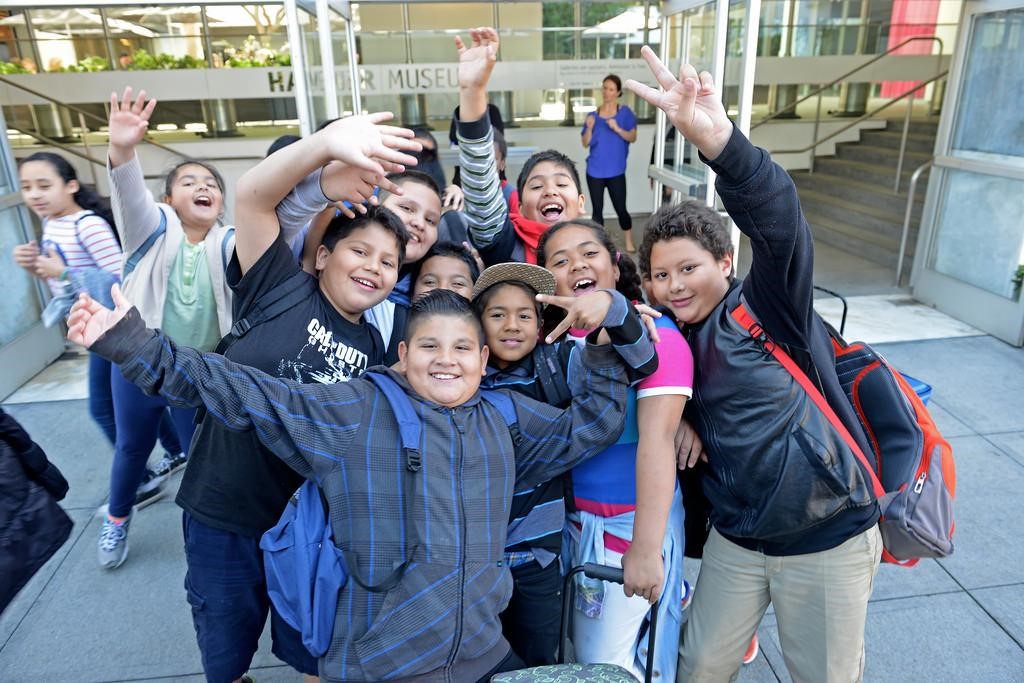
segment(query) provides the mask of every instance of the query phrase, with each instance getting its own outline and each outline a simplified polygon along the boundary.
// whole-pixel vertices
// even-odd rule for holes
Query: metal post
[[[655,109],[655,118],[654,165],[659,168],[664,164],[664,148],[666,124],[665,114],[659,109]],[[664,63],[669,64],[667,57],[669,38],[669,17],[662,14],[661,29],[660,59]],[[652,212],[656,212],[660,208],[663,192],[662,183],[656,179],[653,184]]]
[[[119,57],[115,57],[112,48],[108,22],[106,14],[105,8],[99,7],[98,11],[101,21],[101,28],[102,28],[108,61],[111,65],[111,70],[118,70],[122,68],[120,64]]]
[[[81,133],[80,134],[81,141],[86,155],[90,160],[93,159],[87,137],[88,129],[86,125],[85,119],[81,112],[79,112],[78,116]],[[88,164],[91,174],[94,188],[99,189],[98,180],[95,163]]]
[[[400,112],[401,125],[409,126],[416,125],[424,125],[428,123],[428,118],[425,95],[421,93],[411,93],[399,95]],[[403,28],[405,39],[405,64],[413,64],[411,29],[409,9],[409,3],[401,4]]]
[[[300,129],[300,135],[305,136],[310,134],[313,128],[311,120],[310,103],[308,97],[308,91],[307,72],[296,0],[284,0],[284,4],[288,38],[291,54],[291,63],[293,79],[295,87],[295,100]]]
[[[910,97],[906,98],[906,106],[897,165],[893,190],[894,194],[898,194],[901,181],[901,175],[905,157],[905,152],[911,116],[913,109],[913,102],[914,98],[912,94]]]
[[[203,35],[203,42],[206,59],[209,68],[215,68],[216,66],[214,59],[206,6],[200,6],[200,11]]]
[[[809,164],[809,174],[814,172],[816,149],[815,143],[817,143],[820,122],[820,118],[822,103],[822,91],[819,91],[817,98],[817,103],[816,112],[812,135]]]
[[[333,47],[330,24],[330,12],[327,0],[316,0],[315,7],[316,8],[318,36],[320,47],[322,78],[324,86],[325,115],[327,119],[338,118],[339,112],[338,99]]]
[[[353,109],[353,114],[358,115],[362,114],[361,93],[361,78],[358,65],[358,56],[356,48],[356,39],[352,19],[351,4],[345,0],[340,5],[340,10],[345,20],[345,25],[351,94]]]
[[[725,73],[725,60],[729,12],[729,0],[717,0],[715,9],[714,58],[712,72],[714,81],[723,97],[725,93],[724,77]],[[704,200],[709,207],[715,207],[715,173],[707,166],[706,173],[706,179],[707,185]],[[733,230],[734,244],[737,244],[738,234],[734,227]]]
[[[25,21],[26,33],[37,69],[37,73],[42,73],[46,70],[41,62],[41,57],[39,51],[37,42],[32,24],[31,12],[28,9],[22,10]]]
[[[745,33],[742,50],[743,67],[741,74],[738,105],[739,109],[739,115],[737,123],[739,130],[745,135],[749,135],[752,112],[751,113],[758,42],[759,20],[761,0],[746,0],[747,4],[744,29]]]

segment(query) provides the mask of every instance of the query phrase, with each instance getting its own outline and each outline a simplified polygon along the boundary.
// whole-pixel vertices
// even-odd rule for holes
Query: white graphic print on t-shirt
[[[317,318],[311,318],[307,328],[308,336],[306,344],[298,353],[294,360],[281,360],[279,376],[292,378],[301,382],[313,382],[325,384],[344,382],[361,375],[368,367],[368,357],[366,353],[341,341],[333,338],[333,332],[325,327]]]

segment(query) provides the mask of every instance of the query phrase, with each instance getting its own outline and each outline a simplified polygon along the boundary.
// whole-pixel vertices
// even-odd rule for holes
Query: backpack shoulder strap
[[[518,425],[518,416],[515,409],[514,401],[508,392],[497,390],[481,390],[481,398],[498,410],[501,415],[503,420],[508,428],[513,441],[514,446],[519,446],[523,438]]]
[[[122,280],[126,278],[136,268],[138,264],[155,243],[166,231],[167,218],[165,212],[158,207],[158,211],[160,215],[160,223],[154,232],[127,258],[123,269]]]
[[[776,343],[769,337],[761,325],[752,316],[745,303],[741,301],[739,305],[730,312],[731,317],[760,345],[765,352],[773,356],[797,382],[829,422],[861,464],[862,468],[869,476],[871,485],[876,497],[880,498],[885,495],[885,491],[869,461],[847,428],[829,404],[827,400],[810,379],[791,357]]]
[[[405,457],[407,470],[414,473],[419,471],[422,466],[422,459],[420,451],[420,446],[422,434],[422,422],[416,413],[406,392],[393,380],[387,375],[374,372],[367,372],[364,376],[376,386],[384,395],[395,415],[399,428],[400,441]]]
[[[363,376],[378,388],[390,405],[398,423],[400,439],[405,461],[405,471],[402,481],[403,496],[402,501],[405,538],[411,537],[415,527],[411,512],[412,507],[411,502],[415,495],[415,476],[422,468],[422,459],[420,451],[420,441],[422,434],[422,424],[407,394],[395,381],[385,374],[367,371]],[[407,552],[405,560],[380,581],[371,584],[361,576],[358,570],[360,564],[354,551],[342,551],[350,568],[350,574],[359,585],[371,592],[386,592],[397,586],[416,553],[417,545],[413,542],[406,542]]]
[[[235,235],[235,227],[230,227],[225,232],[225,234],[221,241],[222,270],[226,272],[231,259],[231,255],[232,251],[229,247]]]
[[[559,361],[557,350],[553,345],[545,344],[538,344],[533,352],[535,375],[540,384],[546,401],[555,406],[561,407],[571,402],[572,396],[565,373]]]
[[[278,316],[305,300],[316,291],[317,284],[315,279],[300,269],[276,286],[262,295],[244,317],[235,321],[229,333],[222,338],[215,350],[217,354],[222,354],[234,343],[254,327]]]

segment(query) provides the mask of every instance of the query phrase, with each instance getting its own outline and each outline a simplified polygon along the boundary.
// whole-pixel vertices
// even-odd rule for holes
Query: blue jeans
[[[89,410],[91,417],[104,434],[112,446],[116,444],[116,423],[111,384],[112,363],[96,354],[89,353],[88,376]],[[170,416],[165,412],[161,419],[159,427],[159,440],[162,446],[168,453],[175,454],[184,452]]]
[[[114,517],[127,517],[135,500],[136,491],[144,475],[148,459],[156,442],[164,414],[169,413],[179,443],[187,448],[191,441],[194,428],[195,409],[170,408],[162,397],[148,396],[124,378],[115,365],[110,374],[115,417],[117,438],[111,472],[110,497],[107,513]]]
[[[300,633],[291,627],[277,614],[268,598],[262,552],[259,547],[259,540],[210,527],[184,512],[182,520],[187,568],[185,584],[205,674],[210,683],[228,683],[242,676],[250,666],[269,612],[271,617],[272,651],[275,656],[302,673],[313,675],[318,673],[317,659],[305,649]]]

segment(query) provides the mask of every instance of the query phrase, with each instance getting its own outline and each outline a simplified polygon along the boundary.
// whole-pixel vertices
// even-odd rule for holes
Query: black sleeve
[[[718,175],[716,188],[729,214],[743,233],[750,239],[752,250],[751,269],[743,284],[743,292],[760,321],[775,340],[795,349],[808,350],[813,300],[813,245],[811,232],[802,212],[795,186],[787,172],[771,160],[769,153],[753,144],[736,128],[721,154],[712,162],[702,158]]]
[[[236,321],[244,317],[263,295],[277,286],[301,269],[280,233],[275,241],[260,257],[243,276],[236,253],[233,255],[226,271],[227,282],[234,293],[233,317]]]
[[[494,265],[513,261],[513,255],[518,242],[518,236],[513,226],[510,218],[505,218],[506,223],[500,234],[489,245],[477,249],[486,267]]]

